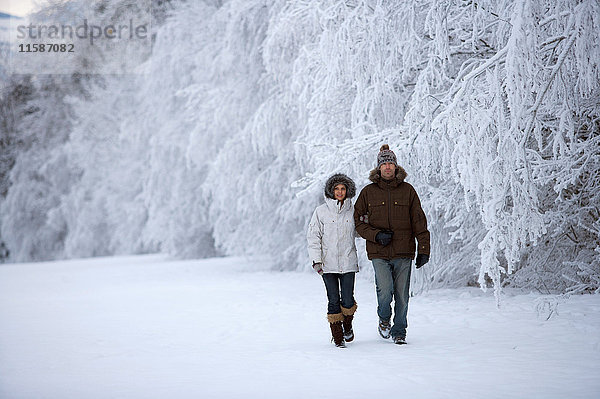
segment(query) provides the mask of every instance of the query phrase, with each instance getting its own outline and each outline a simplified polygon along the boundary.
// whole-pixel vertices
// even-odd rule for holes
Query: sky
[[[2,12],[17,16],[24,16],[30,11],[34,8],[35,4],[46,2],[45,0],[0,0],[0,12]]]

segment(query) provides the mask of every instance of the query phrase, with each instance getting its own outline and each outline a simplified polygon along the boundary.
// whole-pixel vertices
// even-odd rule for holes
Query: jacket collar
[[[325,203],[328,209],[333,212],[340,213],[349,209],[351,205],[351,199],[347,198],[345,199],[341,209],[339,203],[336,199],[326,198],[325,199]]]
[[[396,170],[394,179],[387,181],[382,179],[378,169],[376,168],[370,171],[369,180],[377,184],[380,188],[384,189],[396,187],[403,182],[407,175],[406,171],[402,167],[398,166]]]

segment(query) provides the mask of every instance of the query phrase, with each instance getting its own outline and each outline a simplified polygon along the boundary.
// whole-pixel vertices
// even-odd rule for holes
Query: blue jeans
[[[391,329],[391,337],[405,337],[408,325],[407,320],[412,259],[408,258],[397,258],[392,260],[376,259],[372,259],[372,263],[374,268],[377,298],[378,304],[377,312],[380,319],[389,322],[392,316],[391,302],[394,298],[394,312],[393,325]]]
[[[355,279],[355,271],[342,274],[332,273],[326,273],[322,275],[326,289],[328,300],[328,314],[337,314],[341,313],[341,305],[345,308],[351,308],[355,303],[353,294]]]

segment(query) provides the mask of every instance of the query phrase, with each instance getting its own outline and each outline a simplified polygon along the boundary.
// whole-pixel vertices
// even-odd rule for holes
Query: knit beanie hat
[[[396,156],[393,151],[390,150],[388,145],[384,143],[381,147],[377,157],[377,169],[379,169],[382,164],[387,163],[392,163],[397,167],[398,165]]]
[[[353,198],[356,192],[356,187],[354,181],[346,175],[340,173],[330,176],[325,185],[324,191],[327,198],[335,199],[334,192],[334,188],[339,184],[343,184],[346,188],[346,198]]]

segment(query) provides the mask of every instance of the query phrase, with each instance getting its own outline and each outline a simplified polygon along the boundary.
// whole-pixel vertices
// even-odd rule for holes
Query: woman
[[[313,267],[323,278],[326,289],[328,301],[328,310],[327,315],[335,345],[339,347],[345,347],[345,343],[354,340],[352,325],[353,316],[357,307],[353,294],[354,290],[355,274],[358,270],[358,261],[355,243],[354,207],[350,199],[355,195],[356,190],[354,182],[344,174],[335,174],[328,179],[325,185],[325,203],[317,207],[313,214],[308,228],[307,237],[309,255],[313,263]]]

